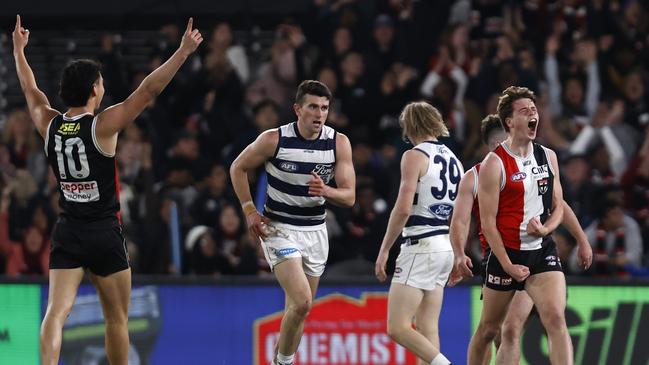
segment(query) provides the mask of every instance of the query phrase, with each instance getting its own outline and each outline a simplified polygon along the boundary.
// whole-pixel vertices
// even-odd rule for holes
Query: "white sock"
[[[292,365],[293,363],[295,354],[288,355],[284,355],[284,354],[278,352],[277,357],[277,361],[278,365]]]
[[[430,365],[451,365],[451,362],[441,353],[440,353],[431,361]]]

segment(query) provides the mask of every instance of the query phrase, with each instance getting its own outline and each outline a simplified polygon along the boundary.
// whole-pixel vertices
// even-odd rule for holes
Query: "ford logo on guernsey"
[[[320,176],[320,177],[326,185],[327,184],[329,183],[332,177],[333,171],[333,164],[317,164],[313,170],[313,172]]]
[[[447,220],[450,216],[451,215],[453,210],[453,206],[449,204],[441,203],[439,204],[434,204],[428,207],[430,211],[436,219]]]
[[[297,164],[290,162],[283,162],[280,164],[280,168],[285,171],[292,172],[294,172],[298,170],[298,168]]]
[[[526,177],[526,173],[524,172],[517,172],[513,174],[512,174],[510,178],[513,182],[524,180]]]
[[[288,256],[289,255],[298,251],[298,249],[294,248],[285,248],[281,249],[275,249],[273,250],[276,255],[282,257]]]

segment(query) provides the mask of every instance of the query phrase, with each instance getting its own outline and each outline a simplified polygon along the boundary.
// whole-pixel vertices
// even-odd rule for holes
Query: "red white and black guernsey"
[[[92,114],[87,113],[72,117],[60,115],[52,119],[48,126],[45,142],[45,152],[59,184],[61,213],[62,217],[90,222],[113,218],[118,219],[119,205],[118,192],[119,188],[118,177],[115,155],[104,152],[98,144],[95,131],[97,120]]]
[[[501,166],[501,189],[496,220],[497,227],[505,247],[517,250],[526,251],[540,249],[543,238],[537,236],[529,235],[526,230],[528,222],[533,218],[538,216],[542,224],[546,222],[552,209],[553,191],[553,185],[555,172],[549,159],[550,150],[543,146],[533,143],[533,148],[530,154],[524,157],[517,156],[504,144],[499,145],[492,153],[497,156]]]

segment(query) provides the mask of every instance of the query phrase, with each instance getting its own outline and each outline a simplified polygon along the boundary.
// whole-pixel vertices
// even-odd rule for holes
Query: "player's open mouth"
[[[538,123],[538,120],[536,119],[531,119],[528,123],[528,128],[531,130],[535,130]]]
[[[321,126],[322,124],[322,122],[320,121],[315,120],[317,121],[313,121],[313,124],[316,126]]]

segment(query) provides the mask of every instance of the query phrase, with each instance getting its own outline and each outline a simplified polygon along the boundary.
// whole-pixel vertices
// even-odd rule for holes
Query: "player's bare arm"
[[[273,156],[279,142],[279,133],[277,129],[274,129],[266,131],[259,135],[255,141],[246,147],[234,161],[230,168],[230,174],[233,187],[245,214],[248,228],[255,239],[262,239],[266,238],[266,232],[263,225],[269,221],[256,210],[253,202],[248,179],[248,174],[250,171],[254,172],[256,168],[260,166]]]
[[[134,121],[137,116],[162,92],[188,57],[194,52],[203,40],[202,36],[198,29],[193,29],[193,18],[190,18],[178,49],[168,60],[147,76],[133,93],[124,101],[108,108],[99,114],[96,132],[100,146],[107,152],[111,152],[115,150],[118,132]]]
[[[341,133],[336,133],[336,164],[334,170],[334,174],[337,187],[336,188],[326,185],[322,179],[314,172],[312,172],[312,178],[309,182],[309,195],[322,196],[329,202],[336,205],[346,207],[353,207],[355,200],[355,174],[352,159],[351,145],[348,137]]]
[[[404,153],[401,162],[401,180],[397,199],[390,215],[388,224],[375,265],[375,276],[382,282],[386,280],[387,276],[385,269],[390,250],[396,240],[402,231],[405,224],[409,216],[416,191],[418,179],[425,174],[427,167],[428,159],[423,153],[413,150],[409,150]]]
[[[549,161],[552,165],[554,172],[553,191],[552,210],[549,217],[544,224],[541,224],[539,217],[535,217],[531,219],[526,228],[529,234],[542,237],[547,235],[554,231],[563,220],[563,211],[564,207],[563,200],[562,189],[559,178],[559,169],[556,155],[553,150],[548,150]]]
[[[25,96],[30,114],[31,118],[34,122],[37,130],[42,137],[45,138],[49,122],[60,113],[51,107],[47,97],[38,87],[32,70],[27,61],[24,50],[28,43],[29,39],[29,30],[22,27],[20,15],[17,15],[15,27],[12,34],[13,44],[13,53],[15,61],[15,65],[21,88]]]
[[[497,228],[496,219],[499,202],[499,198],[502,175],[500,164],[496,155],[492,153],[489,153],[482,164],[479,174],[478,194],[481,224],[484,235],[492,251],[497,258],[504,270],[517,281],[521,282],[529,276],[529,268],[522,265],[514,265],[509,258],[506,251],[500,234]]]
[[[592,249],[588,240],[587,236],[583,230],[574,212],[567,203],[568,202],[563,201],[564,211],[563,220],[563,224],[571,235],[576,239],[577,245],[577,258],[579,267],[587,270],[592,263]]]
[[[464,278],[473,276],[471,269],[473,266],[470,258],[465,253],[466,244],[469,232],[471,217],[471,210],[475,199],[473,193],[475,186],[475,176],[473,170],[469,170],[462,178],[459,185],[457,198],[456,199],[450,226],[450,238],[453,248],[455,259],[454,266],[450,276],[448,285],[453,286]]]

